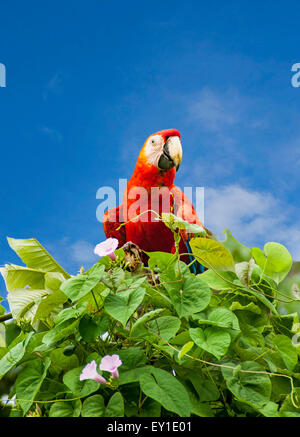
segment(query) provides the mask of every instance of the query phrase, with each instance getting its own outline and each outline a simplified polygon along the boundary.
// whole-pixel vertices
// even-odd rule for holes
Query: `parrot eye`
[[[154,147],[158,146],[162,146],[164,142],[162,137],[159,135],[155,135],[157,136],[152,137],[150,141],[150,144],[154,146]]]
[[[161,135],[157,134],[150,137],[147,142],[146,145],[145,152],[146,150],[146,155],[148,159],[149,163],[157,167],[158,167],[158,162],[161,155],[163,153],[164,139]]]

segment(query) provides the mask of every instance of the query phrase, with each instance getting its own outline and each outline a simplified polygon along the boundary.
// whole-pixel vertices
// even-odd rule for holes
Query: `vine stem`
[[[264,374],[270,376],[275,376],[287,378],[290,380],[291,388],[291,400],[294,407],[298,409],[300,408],[300,405],[297,405],[294,399],[294,390],[295,392],[294,383],[292,377],[290,376],[278,373],[274,373],[266,371],[261,371],[247,370],[241,369],[238,371],[242,373],[255,374]],[[193,360],[195,360],[207,365],[222,368],[227,368],[232,370],[236,370],[236,367],[230,366],[230,365],[214,363],[198,358],[192,356],[188,354],[183,355]],[[147,325],[147,327],[150,331],[155,332],[156,335],[167,345],[178,353],[180,353],[180,350],[179,350],[172,345],[161,337],[160,334],[153,330]]]
[[[155,214],[159,219],[161,219],[160,215],[155,211],[151,209],[147,209],[149,210],[146,210],[136,216],[132,219],[128,220],[128,221],[121,224],[116,230],[117,231],[122,227],[129,223],[134,221],[138,219],[141,216],[147,213],[151,212]]]
[[[12,313],[7,313],[5,314],[0,316],[0,323],[10,319],[12,318]]]
[[[97,308],[98,313],[100,310],[99,305],[98,307],[98,303],[94,294],[93,289],[91,292],[92,295]],[[102,300],[102,297],[101,298]]]
[[[205,260],[197,255],[196,256],[193,252],[193,256],[203,262],[207,264],[212,271],[224,281],[228,283],[235,288],[241,288],[246,290],[255,291],[253,292],[259,293],[265,296],[270,297],[275,300],[286,303],[290,303],[298,300],[294,299],[291,299],[288,301],[279,298],[259,291],[250,287],[240,287],[236,284],[224,277],[215,269],[213,267],[207,260]],[[181,253],[180,256],[190,255],[189,254],[189,253]]]

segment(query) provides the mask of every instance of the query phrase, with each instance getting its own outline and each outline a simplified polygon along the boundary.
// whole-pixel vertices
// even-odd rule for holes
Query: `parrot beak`
[[[163,170],[169,169],[175,166],[177,172],[178,171],[182,158],[182,148],[180,140],[178,136],[172,136],[167,139],[164,145],[163,149],[163,153],[160,158],[158,164],[159,168]]]

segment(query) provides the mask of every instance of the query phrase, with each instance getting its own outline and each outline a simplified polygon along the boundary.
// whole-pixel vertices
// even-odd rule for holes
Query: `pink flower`
[[[97,365],[95,360],[93,360],[93,361],[85,366],[80,375],[80,381],[88,379],[92,379],[96,381],[101,384],[106,384],[106,380],[97,372]]]
[[[105,256],[109,256],[112,260],[116,260],[116,256],[114,252],[117,248],[119,243],[117,239],[115,238],[108,238],[108,239],[102,242],[95,246],[94,253],[101,257]]]
[[[115,354],[111,356],[107,355],[103,357],[100,364],[100,368],[101,370],[111,372],[112,376],[115,380],[119,378],[118,367],[122,365],[122,361],[120,359],[119,355]]]

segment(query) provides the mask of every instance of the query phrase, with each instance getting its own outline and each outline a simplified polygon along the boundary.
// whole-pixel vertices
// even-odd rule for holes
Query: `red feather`
[[[197,215],[193,206],[189,200],[181,190],[174,185],[175,169],[161,170],[149,163],[145,153],[145,149],[146,141],[139,155],[133,175],[127,184],[127,190],[124,192],[122,205],[115,209],[107,211],[104,217],[103,225],[106,237],[114,237],[118,239],[120,246],[129,241],[133,242],[145,251],[162,251],[172,253],[174,252],[174,240],[172,232],[161,222],[155,220],[157,215],[153,213],[143,213],[151,208],[151,187],[161,188],[166,187],[172,193],[167,208],[161,200],[157,203],[155,211],[159,214],[163,212],[172,212],[187,221],[198,225],[204,227]],[[169,130],[160,131],[152,135],[161,134],[165,140],[170,136],[180,136],[180,133],[175,129],[167,129]],[[135,190],[139,191],[139,187],[143,187],[147,192],[146,198],[135,196],[131,200],[127,194]],[[187,253],[185,242],[181,240],[179,251],[182,253]],[[139,201],[139,207],[135,209],[135,213],[131,214],[131,210],[137,200]],[[127,223],[118,230],[117,229],[121,223]],[[142,215],[137,219],[133,220],[138,214]],[[110,221],[115,218],[116,222]]]

